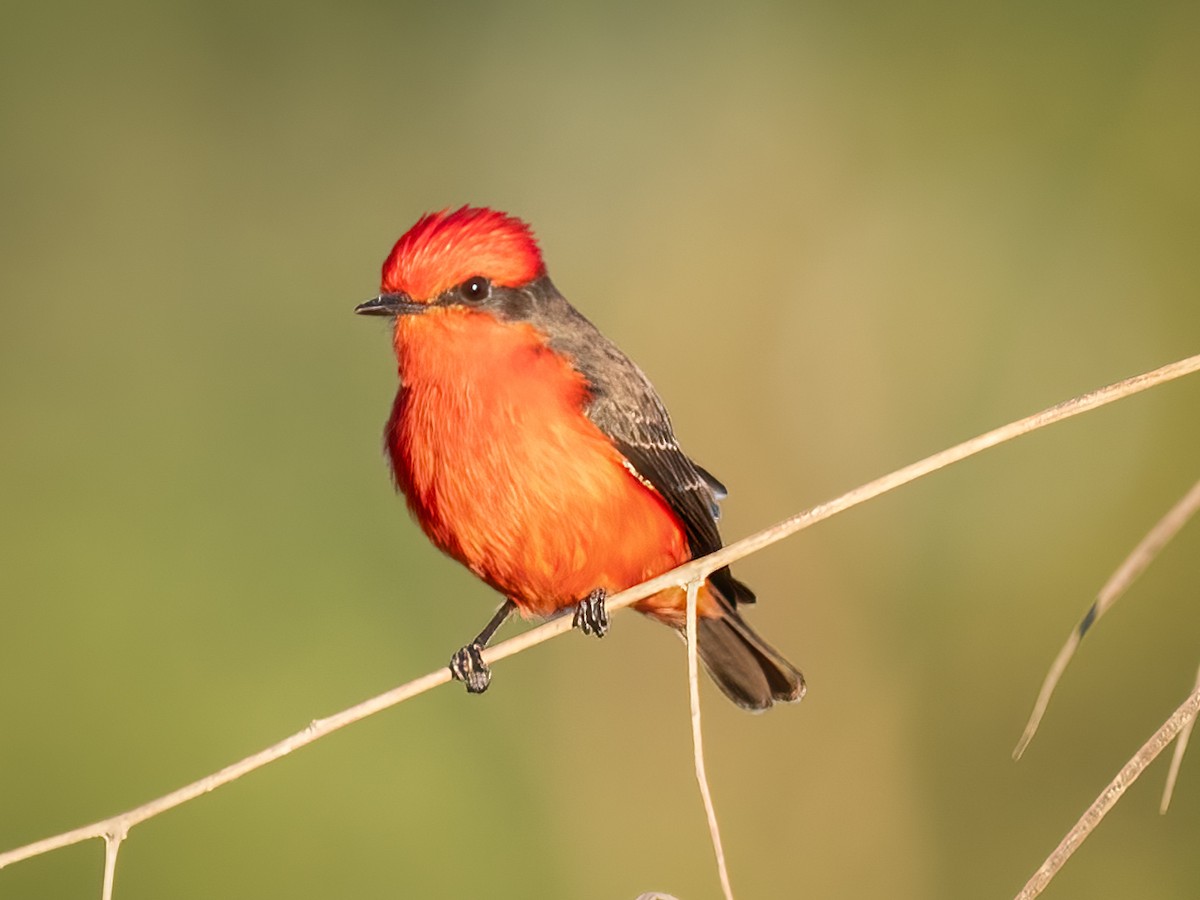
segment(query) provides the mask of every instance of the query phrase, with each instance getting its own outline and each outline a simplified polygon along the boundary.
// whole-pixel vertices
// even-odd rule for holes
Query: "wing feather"
[[[720,512],[718,502],[728,493],[720,481],[694,462],[680,449],[667,409],[643,371],[558,294],[545,277],[531,298],[527,318],[549,335],[551,348],[565,353],[589,382],[590,399],[583,412],[612,440],[637,478],[658,492],[683,525],[693,558],[713,553],[723,545],[717,525]],[[753,592],[732,576],[727,566],[710,575],[711,584],[730,607],[755,601]]]

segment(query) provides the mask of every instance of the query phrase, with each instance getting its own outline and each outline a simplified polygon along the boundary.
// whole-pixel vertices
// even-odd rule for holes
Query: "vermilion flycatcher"
[[[550,281],[536,241],[526,223],[491,209],[467,207],[425,215],[398,241],[383,265],[381,294],[355,308],[358,314],[392,316],[400,385],[384,434],[395,480],[415,518],[433,543],[508,598],[481,635],[453,656],[450,669],[474,694],[486,690],[491,676],[480,655],[483,647],[514,608],[526,617],[545,617],[574,606],[576,627],[602,636],[606,630],[605,594],[622,590],[722,547],[716,523],[725,488],[679,449],[667,410],[643,372],[566,301]],[[754,711],[801,698],[806,688],[801,673],[751,629],[737,609],[756,596],[725,567],[713,573],[698,594],[698,653],[717,685],[737,705]],[[685,592],[673,587],[637,603],[635,608],[681,632],[685,621]]]

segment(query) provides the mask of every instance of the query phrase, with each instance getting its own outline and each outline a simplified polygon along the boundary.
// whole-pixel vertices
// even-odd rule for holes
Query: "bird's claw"
[[[605,588],[596,588],[585,598],[578,602],[573,618],[573,626],[589,636],[593,634],[601,638],[607,633],[609,626],[609,619],[605,603],[606,593]]]
[[[468,693],[479,694],[487,690],[491,679],[491,670],[482,658],[483,646],[478,643],[470,643],[459,650],[452,656],[449,666],[452,676],[456,679],[463,682]]]

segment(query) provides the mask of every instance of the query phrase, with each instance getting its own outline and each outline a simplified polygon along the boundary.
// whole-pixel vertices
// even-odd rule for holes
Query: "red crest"
[[[484,276],[499,286],[512,287],[524,284],[544,274],[545,268],[538,246],[528,225],[519,219],[491,209],[465,206],[452,212],[448,210],[426,214],[398,240],[382,267],[382,292],[387,293],[401,292],[418,301],[431,301],[446,290],[474,276]]]

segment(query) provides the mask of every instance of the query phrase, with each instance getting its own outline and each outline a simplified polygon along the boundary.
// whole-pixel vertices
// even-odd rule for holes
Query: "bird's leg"
[[[573,626],[589,636],[593,634],[602,638],[607,632],[610,625],[605,603],[606,591],[603,587],[598,587],[578,603],[573,618]]]
[[[497,611],[493,617],[474,640],[459,650],[452,656],[449,666],[452,676],[464,683],[468,692],[476,694],[485,692],[491,681],[491,670],[482,659],[482,652],[499,627],[505,622],[515,608],[513,601],[509,598]]]

